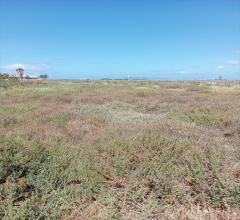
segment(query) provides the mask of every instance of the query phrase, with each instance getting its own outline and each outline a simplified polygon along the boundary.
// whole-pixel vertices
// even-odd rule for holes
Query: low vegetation
[[[236,219],[240,216],[240,81],[219,81],[209,84],[199,81],[127,81],[122,80],[80,81],[40,81],[22,82],[3,79],[0,83],[0,219],[123,219],[127,220],[146,219]]]

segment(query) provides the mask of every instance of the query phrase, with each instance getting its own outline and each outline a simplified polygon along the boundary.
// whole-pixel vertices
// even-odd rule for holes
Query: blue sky
[[[49,1],[45,0],[38,1],[30,0],[0,0],[0,72],[13,72],[16,67],[23,66],[27,73],[47,73],[52,78],[97,78],[110,77],[115,78],[128,77],[138,77],[170,79],[200,79],[213,78],[220,75],[229,79],[240,79],[240,0],[100,0],[53,0]]]

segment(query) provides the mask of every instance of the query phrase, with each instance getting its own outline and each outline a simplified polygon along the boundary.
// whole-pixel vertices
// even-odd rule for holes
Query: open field
[[[0,83],[0,219],[122,219],[126,220],[161,219],[239,219],[240,213],[240,81],[220,81],[209,85],[203,82],[191,81],[115,81],[53,81],[19,82],[4,81]]]

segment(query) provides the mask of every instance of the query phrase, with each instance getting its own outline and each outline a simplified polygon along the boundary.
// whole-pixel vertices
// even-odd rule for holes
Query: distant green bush
[[[43,75],[38,76],[43,79],[47,79],[48,77],[48,75],[47,74],[43,74]]]
[[[9,79],[10,75],[9,77],[9,74],[4,73],[0,73],[0,79]]]

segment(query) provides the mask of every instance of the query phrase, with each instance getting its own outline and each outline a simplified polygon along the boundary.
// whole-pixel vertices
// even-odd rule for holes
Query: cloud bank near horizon
[[[22,64],[12,64],[4,66],[3,66],[0,68],[7,70],[16,70],[18,68],[23,68],[24,70],[24,65]]]
[[[27,70],[28,71],[38,71],[40,72],[45,71],[51,67],[47,64],[41,63],[39,64],[11,64],[3,66],[0,67],[0,69],[8,71],[12,71],[17,69],[18,68],[22,68]]]

